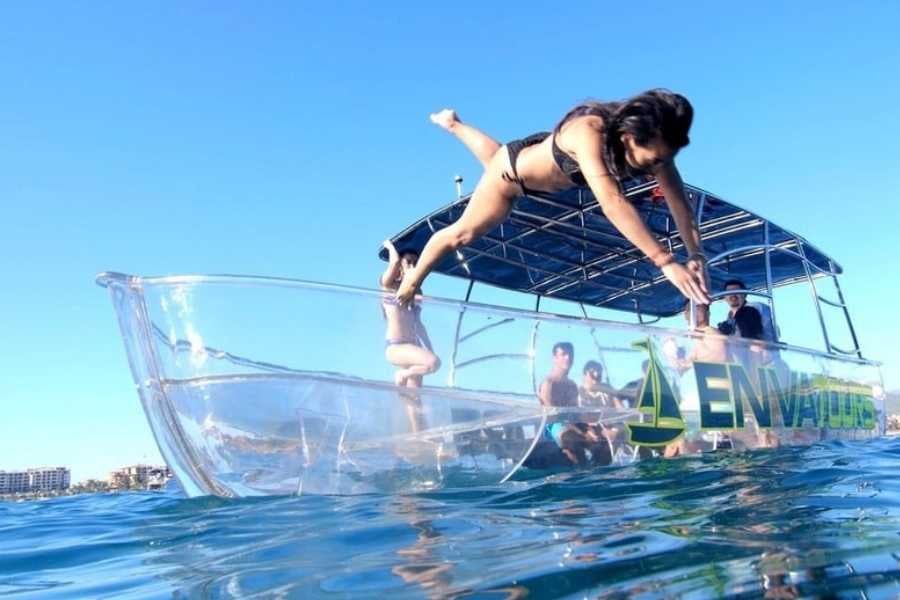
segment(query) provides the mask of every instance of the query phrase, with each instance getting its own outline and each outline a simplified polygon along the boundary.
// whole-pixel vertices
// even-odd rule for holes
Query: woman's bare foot
[[[430,119],[432,122],[450,132],[452,131],[456,124],[460,123],[457,113],[452,109],[444,109],[430,115]]]

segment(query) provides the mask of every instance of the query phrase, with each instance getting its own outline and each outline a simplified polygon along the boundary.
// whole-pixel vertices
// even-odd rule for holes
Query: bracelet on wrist
[[[698,260],[705,264],[707,263],[707,259],[706,255],[702,252],[695,252],[689,256],[688,261],[694,260]]]
[[[659,254],[652,258],[652,261],[657,268],[662,268],[676,261],[674,255],[668,252],[663,252]]]

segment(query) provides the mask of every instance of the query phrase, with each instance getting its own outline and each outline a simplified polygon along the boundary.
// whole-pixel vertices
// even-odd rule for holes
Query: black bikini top
[[[557,165],[570,180],[575,184],[579,186],[583,186],[588,185],[584,177],[576,160],[563,151],[557,144],[555,134],[552,134],[552,153],[554,160]]]
[[[512,173],[512,180],[521,185],[524,193],[528,193],[518,174],[517,165],[519,154],[524,148],[541,143],[548,137],[552,137],[552,155],[555,163],[574,185],[585,186],[586,181],[576,160],[564,152],[556,143],[556,135],[551,132],[539,132],[522,139],[507,143]]]

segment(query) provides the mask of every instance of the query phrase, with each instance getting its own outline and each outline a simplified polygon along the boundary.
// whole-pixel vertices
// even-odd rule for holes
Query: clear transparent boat
[[[592,432],[574,463],[601,467],[662,455],[807,444],[824,439],[865,439],[884,434],[883,396],[879,364],[862,358],[858,346],[846,353],[830,345],[823,351],[722,337],[730,360],[684,363],[685,353],[706,339],[698,333],[641,324],[571,317],[428,297],[419,300],[422,321],[443,364],[418,390],[394,385],[394,369],[385,358],[384,292],[286,279],[230,276],[141,277],[103,272],[97,281],[108,289],[115,307],[137,389],[162,455],[189,495],[239,496],[422,490],[445,485],[483,485],[572,465],[573,457],[563,451],[552,429]],[[643,319],[678,313],[682,303],[677,293],[608,226],[584,189],[550,198],[522,198],[508,223],[439,267],[440,272],[524,292],[627,311]],[[708,254],[714,284],[737,275],[747,282],[746,292],[766,298],[774,320],[771,288],[807,280],[819,300],[814,281],[838,276],[840,268],[806,241],[742,209],[689,186]],[[555,343],[572,343],[576,361],[595,360],[604,367],[603,399],[565,407],[542,406],[535,396]],[[648,185],[633,187],[629,194],[651,227],[678,254],[680,247]],[[397,245],[421,244],[430,232],[456,218],[469,198],[462,198],[396,235]],[[839,302],[856,339],[838,286]]]

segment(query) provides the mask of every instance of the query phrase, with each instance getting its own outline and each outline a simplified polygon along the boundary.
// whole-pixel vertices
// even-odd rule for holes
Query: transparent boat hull
[[[188,495],[244,496],[302,494],[341,494],[429,489],[446,485],[494,484],[534,472],[580,464],[597,466],[621,464],[656,455],[674,455],[730,448],[736,450],[811,443],[823,439],[865,439],[883,434],[885,420],[878,365],[784,346],[766,349],[764,362],[741,341],[728,338],[728,361],[686,365],[677,358],[701,339],[682,331],[552,315],[429,298],[420,301],[421,317],[442,367],[426,377],[422,388],[397,387],[393,382],[396,368],[385,357],[384,294],[375,291],[298,281],[230,276],[146,278],[104,273],[97,279],[111,293],[140,399],[161,452]],[[574,373],[580,373],[583,361],[596,360],[606,368],[605,401],[566,408],[543,408],[535,395],[541,379],[550,369],[551,349],[560,340],[575,347]],[[574,457],[559,447],[559,431],[581,434]]]

